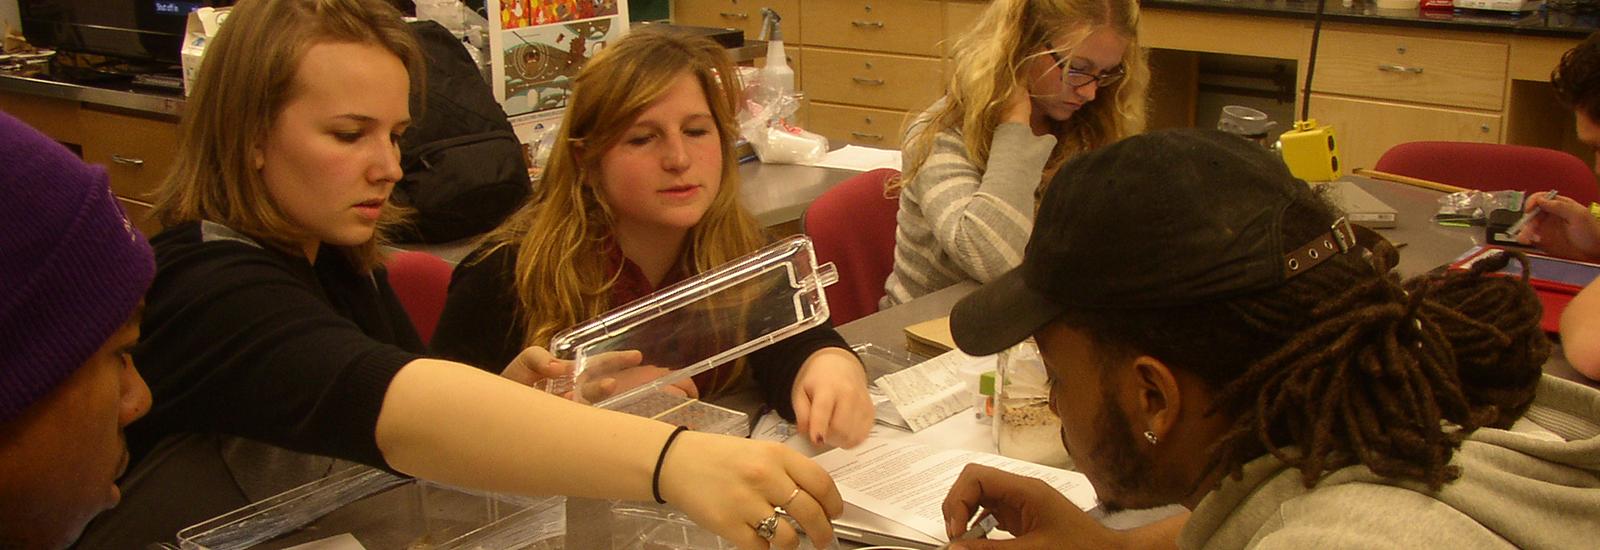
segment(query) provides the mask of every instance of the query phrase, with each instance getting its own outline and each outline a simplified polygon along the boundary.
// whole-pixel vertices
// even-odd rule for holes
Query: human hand
[[[1014,540],[998,541],[976,540],[958,542],[950,547],[966,550],[1101,548],[1115,547],[1116,532],[1106,528],[1052,487],[1039,479],[1020,476],[982,465],[970,464],[964,468],[942,505],[947,534],[952,540],[966,531],[966,526],[980,506],[994,515],[1000,528],[1016,536]]]
[[[624,367],[592,380],[584,385],[586,389],[585,398],[593,403],[621,392],[646,384],[675,372],[664,367],[648,366],[640,366]],[[690,398],[698,398],[698,389],[691,377],[684,377],[661,388],[662,393]]]
[[[829,518],[837,518],[843,511],[843,501],[827,472],[795,451],[775,442],[750,440],[715,434],[684,432],[664,459],[660,485],[663,498],[689,515],[694,522],[746,550],[769,549],[769,542],[757,534],[756,527],[780,506],[795,519],[817,548],[825,548],[835,539]],[[788,521],[779,520],[770,548],[796,548],[799,542],[798,535]]]
[[[814,445],[828,444],[848,448],[860,444],[867,436],[874,422],[875,410],[868,392],[864,369],[857,356],[842,348],[824,348],[813,353],[800,369],[791,391],[791,397],[799,433],[804,433]]]
[[[599,353],[588,358],[584,374],[574,390],[563,393],[563,397],[570,399],[580,395],[588,403],[600,401],[620,391],[633,388],[669,374],[670,370],[652,366],[641,366],[642,355],[638,350]],[[523,350],[502,372],[502,376],[531,387],[537,387],[545,381],[572,375],[577,367],[573,361],[557,359],[544,347],[532,346]],[[698,397],[698,391],[691,379],[685,378],[663,389],[668,393],[693,398]]]
[[[531,346],[526,348],[515,357],[502,372],[500,376],[528,386],[536,387],[544,381],[569,375],[573,372],[574,364],[570,361],[557,360],[546,348],[538,346]]]
[[[1032,111],[1032,98],[1029,96],[1027,86],[1018,84],[1007,99],[1002,111],[1001,123],[1015,122],[1027,125],[1031,123]]]
[[[1534,193],[1527,198],[1524,207],[1524,213],[1538,206],[1542,210],[1528,222],[1517,236],[1518,243],[1536,246],[1546,252],[1557,256],[1590,261],[1600,260],[1600,222],[1591,215],[1588,208],[1565,196],[1558,196],[1552,199],[1546,199],[1543,193]]]

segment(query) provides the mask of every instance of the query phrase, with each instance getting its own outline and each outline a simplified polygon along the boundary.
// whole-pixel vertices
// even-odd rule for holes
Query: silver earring
[[[1150,444],[1154,445],[1158,443],[1158,438],[1153,431],[1147,430],[1143,434]]]

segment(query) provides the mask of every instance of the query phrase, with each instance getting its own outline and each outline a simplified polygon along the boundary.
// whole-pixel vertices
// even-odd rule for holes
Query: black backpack
[[[411,23],[426,56],[426,93],[420,115],[400,140],[401,162],[404,174],[393,192],[394,202],[417,210],[408,227],[397,227],[388,237],[398,243],[442,243],[477,235],[492,229],[521,206],[531,191],[523,150],[505,114],[460,41],[442,26],[429,20]]]

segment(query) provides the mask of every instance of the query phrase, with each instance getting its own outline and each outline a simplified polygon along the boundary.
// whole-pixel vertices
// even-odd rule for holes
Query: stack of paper
[[[913,353],[930,357],[937,356],[956,348],[950,328],[949,316],[947,316],[907,326],[904,330],[907,338],[907,350]]]

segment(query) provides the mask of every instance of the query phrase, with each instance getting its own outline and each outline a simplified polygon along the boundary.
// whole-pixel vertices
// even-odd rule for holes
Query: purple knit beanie
[[[145,238],[132,227],[110,190],[104,167],[88,165],[64,147],[6,113],[0,111],[0,423],[14,419],[81,367],[132,314],[154,276],[154,255]]]

